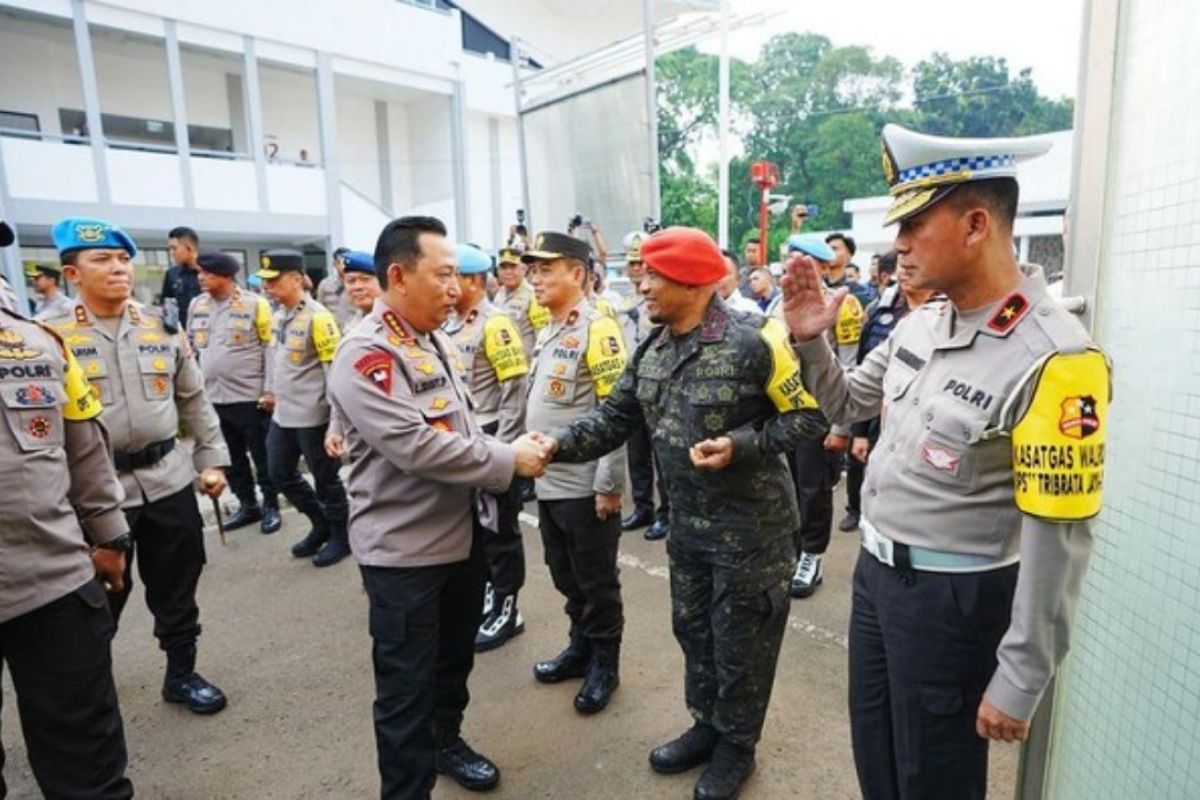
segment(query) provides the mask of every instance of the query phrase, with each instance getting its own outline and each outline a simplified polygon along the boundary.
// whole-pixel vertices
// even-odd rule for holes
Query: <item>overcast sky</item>
[[[777,33],[790,31],[822,33],[837,45],[867,45],[877,55],[893,55],[908,68],[937,50],[959,59],[975,55],[1005,56],[1012,71],[1028,66],[1033,68],[1033,78],[1042,93],[1052,98],[1075,95],[1083,6],[1082,0],[1013,0],[985,3],[968,0],[806,0],[730,0],[734,12],[786,8],[783,14],[758,27],[730,34],[731,53],[740,59],[755,60],[763,43]],[[707,52],[717,52],[718,44],[715,38],[700,47]]]

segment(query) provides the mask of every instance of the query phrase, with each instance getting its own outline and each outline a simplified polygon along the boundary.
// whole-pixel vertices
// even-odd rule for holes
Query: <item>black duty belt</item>
[[[140,450],[127,452],[119,452],[114,454],[114,463],[117,471],[129,471],[149,467],[159,462],[176,447],[176,441],[173,437],[153,443]]]

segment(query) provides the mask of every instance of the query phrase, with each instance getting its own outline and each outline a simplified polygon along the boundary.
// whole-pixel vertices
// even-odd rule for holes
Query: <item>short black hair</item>
[[[337,259],[343,256],[351,251],[350,247],[342,246],[335,249],[332,254],[332,259]]]
[[[891,250],[879,256],[877,268],[880,272],[895,273],[897,266],[898,254],[895,250]]]
[[[746,242],[746,244],[758,244],[762,241],[759,233],[751,233]]]
[[[825,242],[828,244],[835,240],[841,240],[851,255],[852,256],[856,254],[856,241],[851,237],[841,233],[832,233],[826,237]]]
[[[74,249],[61,253],[60,260],[62,266],[73,266],[77,264],[77,255],[79,251],[78,249]]]
[[[957,187],[948,195],[947,200],[960,210],[976,205],[986,206],[1007,229],[1011,230],[1016,217],[1019,199],[1019,186],[1017,180],[1011,177],[1001,177],[965,183]]]
[[[186,226],[178,226],[171,229],[168,233],[168,239],[178,239],[185,240],[198,247],[200,241],[198,235],[194,229]]]
[[[406,269],[412,268],[421,255],[419,239],[421,233],[430,233],[446,236],[447,230],[443,222],[435,217],[425,216],[405,216],[393,220],[386,225],[378,238],[374,253],[374,260],[376,275],[383,290],[388,288],[387,270],[390,263],[400,263]]]

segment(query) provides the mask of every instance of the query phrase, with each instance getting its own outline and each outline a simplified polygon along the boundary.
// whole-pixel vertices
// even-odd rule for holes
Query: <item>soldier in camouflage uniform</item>
[[[542,440],[557,461],[577,462],[592,459],[617,447],[643,422],[649,426],[656,459],[661,459],[666,488],[672,499],[669,541],[674,632],[686,656],[685,698],[696,723],[688,732],[650,753],[651,767],[662,773],[680,772],[712,760],[696,786],[695,798],[735,798],[754,767],[754,750],[762,729],[787,616],[787,588],[794,561],[791,536],[798,523],[796,500],[783,455],[805,439],[823,439],[829,427],[802,383],[781,322],[730,312],[714,292],[727,267],[710,237],[694,229],[672,228],[649,237],[641,250],[648,274],[640,287],[648,312],[659,325],[639,347],[615,391],[601,407]]]

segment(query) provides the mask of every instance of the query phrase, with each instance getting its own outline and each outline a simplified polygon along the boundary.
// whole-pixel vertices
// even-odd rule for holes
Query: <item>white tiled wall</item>
[[[1114,410],[1110,421],[1105,509],[1097,527],[1095,553],[1078,613],[1072,652],[1059,681],[1046,797],[1059,800],[1200,798],[1200,146],[1200,68],[1193,39],[1200,28],[1200,5],[1192,0],[1126,0],[1121,3],[1112,130],[1095,335],[1114,360]]]

